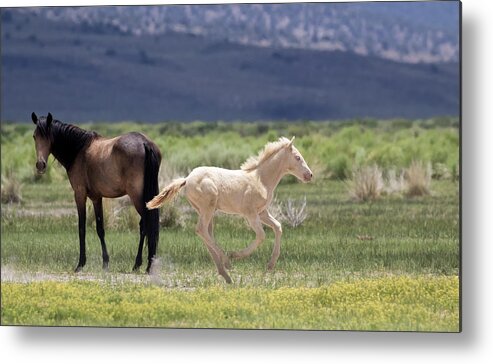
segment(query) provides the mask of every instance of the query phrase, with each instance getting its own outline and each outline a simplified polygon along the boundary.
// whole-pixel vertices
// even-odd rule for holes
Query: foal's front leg
[[[265,209],[260,215],[261,220],[265,225],[269,226],[273,229],[275,236],[275,241],[271,258],[268,264],[267,270],[273,270],[275,266],[280,253],[282,230],[281,224]]]
[[[229,254],[231,258],[240,259],[247,257],[252,254],[255,249],[262,243],[265,238],[265,233],[263,229],[259,215],[253,215],[247,217],[249,224],[256,233],[256,239],[246,248],[240,251],[232,252]]]
[[[86,262],[85,236],[86,228],[86,204],[87,196],[85,193],[77,192],[75,194],[75,199],[77,207],[78,215],[79,244],[80,246],[79,262],[75,270],[76,273],[81,271]]]

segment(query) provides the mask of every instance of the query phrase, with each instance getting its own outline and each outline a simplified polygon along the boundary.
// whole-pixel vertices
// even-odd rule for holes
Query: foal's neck
[[[67,171],[71,168],[80,152],[88,146],[97,135],[96,133],[84,130],[76,126],[68,124],[55,120],[52,124],[52,145],[51,152],[56,159],[64,166]]]
[[[277,186],[282,178],[287,172],[284,161],[285,160],[285,156],[283,152],[281,152],[274,155],[270,158],[260,164],[256,170],[257,175],[262,183],[267,189],[270,194]]]

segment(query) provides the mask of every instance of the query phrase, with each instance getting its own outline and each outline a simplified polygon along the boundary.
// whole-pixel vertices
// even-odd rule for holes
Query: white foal
[[[247,248],[228,254],[232,258],[243,258],[248,256],[264,241],[265,235],[262,224],[269,226],[273,229],[275,236],[275,242],[271,258],[268,264],[268,270],[273,269],[280,254],[280,250],[282,230],[281,225],[276,219],[269,214],[268,208],[272,201],[274,190],[284,175],[291,174],[304,182],[310,182],[313,176],[311,171],[301,154],[293,145],[294,137],[290,140],[282,136],[278,141],[267,144],[257,157],[251,157],[242,165],[240,170],[231,170],[214,167],[199,167],[195,169],[185,178],[180,178],[175,180],[163,189],[160,193],[146,204],[149,209],[158,208],[171,199],[184,187],[187,199],[199,215],[196,232],[203,240],[219,272],[225,279],[227,283],[231,283],[231,279],[225,269],[230,267],[229,258],[215,242],[213,232],[213,217],[216,210],[231,214],[243,215],[257,235],[255,239]]]

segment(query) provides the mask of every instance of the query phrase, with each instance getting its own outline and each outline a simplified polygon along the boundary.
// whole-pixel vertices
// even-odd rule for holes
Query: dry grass
[[[431,194],[432,167],[430,163],[425,163],[418,161],[413,161],[410,166],[399,173],[393,169],[388,171],[384,179],[382,171],[378,166],[364,166],[353,170],[352,179],[346,182],[347,187],[350,195],[354,200],[361,201],[372,201],[377,199],[383,194],[390,195],[401,194],[407,197],[412,197],[423,196]]]
[[[396,170],[392,169],[387,172],[387,176],[385,180],[385,185],[384,189],[385,193],[389,195],[394,194],[400,194],[404,192],[406,188],[406,183],[404,170],[399,173],[401,174],[397,174]]]
[[[378,199],[381,195],[384,189],[384,183],[381,169],[376,165],[371,166],[364,166],[353,169],[352,175],[352,179],[346,182],[349,194],[354,200],[361,201],[370,201]]]
[[[134,206],[128,196],[112,199],[108,198],[103,198],[103,213],[104,227],[111,229],[139,230],[140,215],[136,211]],[[87,203],[86,208],[87,224],[95,226],[95,216],[92,203]]]
[[[417,161],[413,161],[410,166],[406,169],[405,174],[406,187],[405,192],[406,196],[410,197],[414,197],[428,195],[431,193],[430,188],[432,175],[432,171],[431,164],[429,163],[425,165],[423,162]]]
[[[189,217],[189,213],[185,212],[184,210],[177,207],[175,203],[164,204],[160,209],[160,226],[164,228],[169,228],[180,227],[182,228],[186,226],[186,221]]]
[[[275,218],[281,222],[287,223],[289,226],[294,227],[300,226],[306,219],[308,216],[306,209],[306,195],[300,200],[295,200],[290,198],[285,202],[280,202],[275,197],[269,209],[269,213]]]
[[[21,192],[22,188],[22,184],[13,171],[9,170],[6,175],[1,177],[1,203],[18,203],[22,202],[22,196]]]
[[[160,167],[158,180],[159,184],[160,190],[166,186],[175,179],[181,177],[183,177],[183,175],[175,165],[164,159],[161,163]]]

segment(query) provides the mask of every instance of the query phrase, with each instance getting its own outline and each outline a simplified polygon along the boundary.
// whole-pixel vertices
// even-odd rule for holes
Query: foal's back
[[[232,170],[215,167],[198,167],[193,170],[187,178],[185,189],[185,193],[188,199],[195,205],[201,205],[214,204],[215,209],[232,214],[243,214],[245,211],[245,206],[250,206],[255,205],[255,201],[261,199],[265,195],[254,174],[241,170]]]

